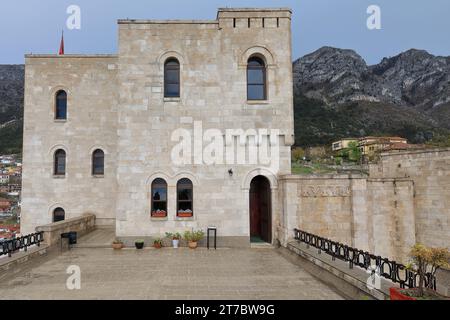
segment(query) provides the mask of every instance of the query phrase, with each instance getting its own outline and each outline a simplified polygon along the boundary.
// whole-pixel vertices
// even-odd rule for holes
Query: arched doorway
[[[270,182],[265,176],[257,176],[251,181],[250,190],[250,232],[251,242],[266,242],[271,243],[272,239],[271,195]]]

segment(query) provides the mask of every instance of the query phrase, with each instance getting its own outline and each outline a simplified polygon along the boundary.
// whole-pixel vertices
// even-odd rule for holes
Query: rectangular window
[[[265,100],[265,87],[263,84],[259,85],[253,85],[249,84],[248,87],[248,100]]]
[[[96,175],[104,175],[104,168],[103,159],[101,158],[94,158],[93,170],[93,174]]]

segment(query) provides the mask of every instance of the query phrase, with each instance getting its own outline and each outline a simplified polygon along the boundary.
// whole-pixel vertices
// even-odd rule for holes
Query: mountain
[[[7,153],[21,153],[22,138],[23,118],[24,79],[24,65],[0,65],[0,154]]]
[[[368,66],[362,57],[352,50],[324,47],[293,62],[296,126],[296,144],[302,146],[327,144],[336,139],[352,136],[356,137],[366,135],[401,135],[416,143],[424,143],[439,134],[447,135],[450,131],[450,57],[437,57],[425,51],[412,49],[390,58],[384,58],[378,65]]]

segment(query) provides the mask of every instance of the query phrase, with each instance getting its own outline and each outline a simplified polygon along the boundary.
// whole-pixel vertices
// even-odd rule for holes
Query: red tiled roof
[[[400,143],[394,143],[391,145],[389,147],[390,150],[404,150],[408,149],[409,145],[408,144],[399,142]]]

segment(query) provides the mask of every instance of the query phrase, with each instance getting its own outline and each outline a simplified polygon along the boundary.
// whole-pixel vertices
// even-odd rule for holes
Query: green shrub
[[[201,230],[193,231],[185,231],[184,234],[184,238],[186,241],[193,242],[197,242],[203,239],[204,237],[204,232]]]

